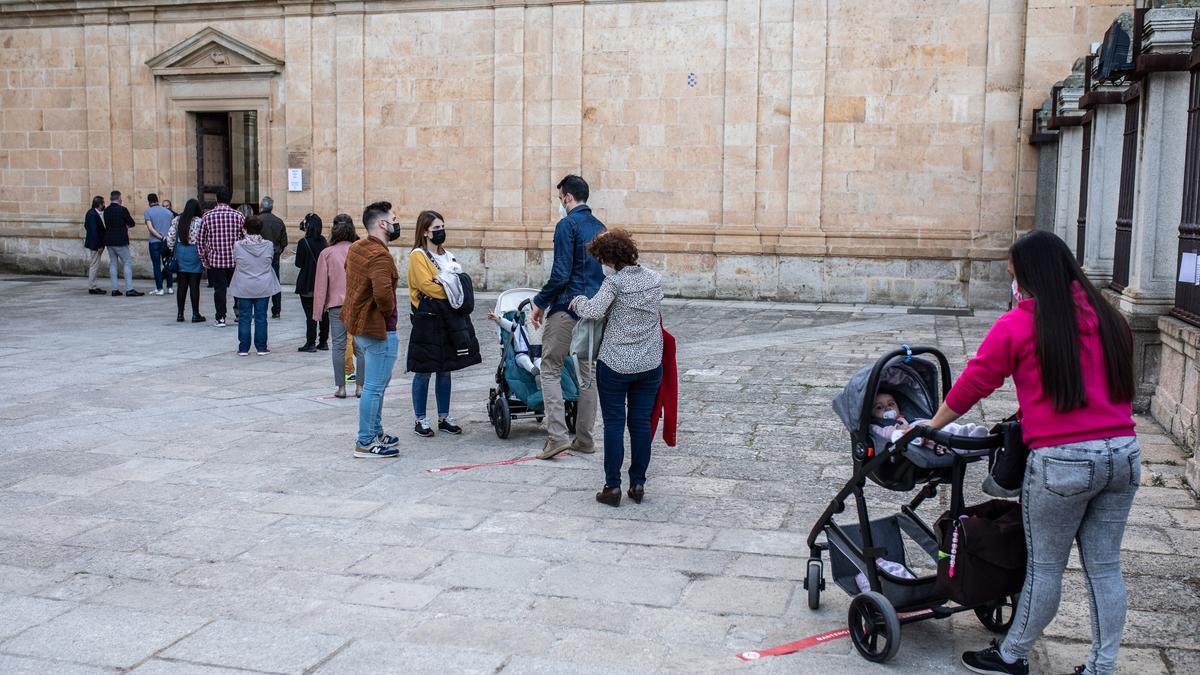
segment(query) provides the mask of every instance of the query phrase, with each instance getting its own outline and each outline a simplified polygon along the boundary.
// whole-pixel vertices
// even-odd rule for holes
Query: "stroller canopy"
[[[864,421],[861,417],[866,399],[873,401],[878,392],[885,390],[894,396],[904,417],[909,421],[931,418],[936,411],[939,376],[937,365],[927,360],[915,358],[905,361],[904,357],[895,357],[882,367],[876,391],[867,391],[871,374],[877,365],[863,367],[854,374],[841,393],[833,401],[833,409],[850,432],[857,432],[862,429]]]

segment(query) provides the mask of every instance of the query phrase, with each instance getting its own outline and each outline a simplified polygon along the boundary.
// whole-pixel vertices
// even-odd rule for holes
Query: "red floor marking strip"
[[[777,656],[791,654],[830,641],[848,637],[850,633],[849,628],[844,628],[810,636],[794,642],[763,650],[741,652],[735,655],[743,661],[752,661],[769,656]],[[918,612],[903,613],[898,615],[900,619],[904,619],[931,613],[931,609]]]
[[[535,455],[512,459],[478,464],[454,466],[427,469],[427,472],[432,473],[467,470],[478,468],[498,466],[506,466],[531,461],[538,459]],[[560,455],[569,456],[573,456],[570,452],[564,452]]]

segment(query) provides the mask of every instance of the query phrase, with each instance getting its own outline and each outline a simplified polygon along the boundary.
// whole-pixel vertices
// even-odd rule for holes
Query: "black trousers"
[[[274,294],[271,298],[271,310],[272,316],[278,316],[281,312],[281,302],[282,292]],[[277,257],[272,259],[272,268],[277,279],[280,279],[280,269],[279,260]]]
[[[199,316],[199,293],[201,273],[197,272],[184,272],[182,271],[177,273],[178,279],[177,302],[178,314],[182,316],[184,311],[186,298],[190,295],[192,311],[193,317]]]
[[[312,345],[321,344],[327,344],[329,335],[329,317],[328,312],[324,312],[319,323],[312,319],[313,307],[313,296],[300,296],[305,316],[306,326],[306,344]],[[319,343],[317,342],[318,332],[319,326]]]
[[[211,268],[207,271],[214,290],[214,296],[215,320],[224,320],[227,315],[227,289],[231,281],[234,268]]]

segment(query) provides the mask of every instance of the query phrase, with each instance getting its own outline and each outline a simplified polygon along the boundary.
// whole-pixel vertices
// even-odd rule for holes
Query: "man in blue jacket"
[[[586,202],[589,196],[589,185],[579,176],[567,175],[557,186],[561,218],[556,226],[554,236],[554,258],[550,278],[535,297],[531,319],[535,327],[544,322],[541,371],[548,439],[538,458],[549,459],[566,450],[588,453],[595,452],[592,434],[598,401],[591,365],[580,361],[580,387],[574,442],[568,437],[561,381],[561,372],[565,358],[569,355],[572,334],[579,317],[567,308],[571,300],[579,295],[590,297],[596,294],[604,278],[601,264],[586,252],[587,245],[607,228],[592,213]]]

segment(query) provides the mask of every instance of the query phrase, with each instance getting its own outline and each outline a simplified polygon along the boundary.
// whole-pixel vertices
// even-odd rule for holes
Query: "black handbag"
[[[1019,502],[996,499],[965,508],[958,518],[948,510],[936,522],[935,527],[940,536],[936,587],[938,594],[965,606],[978,606],[997,601],[1019,593],[1024,582],[1026,567],[1026,550],[1021,509]]]
[[[1014,414],[991,428],[991,434],[1000,434],[1004,439],[1003,445],[995,450],[989,457],[989,473],[993,482],[1005,491],[1014,492],[1020,490],[1023,482],[1029,450],[1023,439],[1021,423]]]

